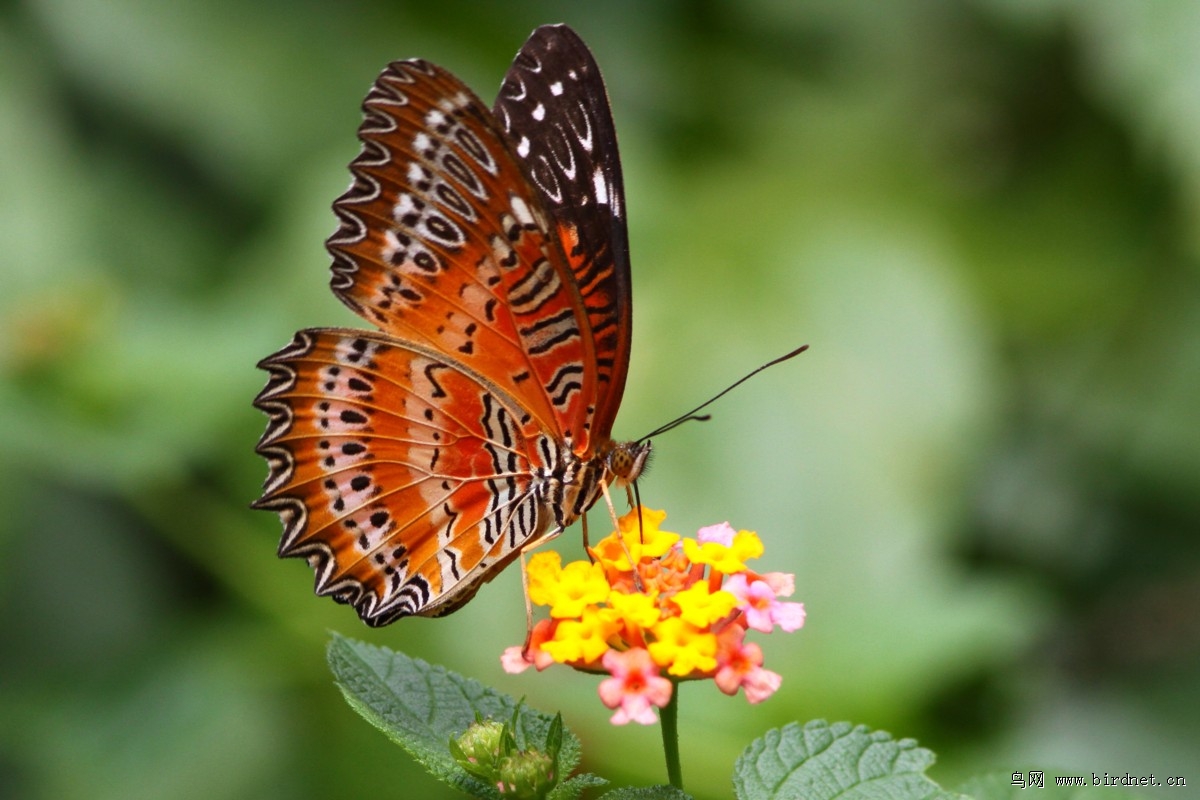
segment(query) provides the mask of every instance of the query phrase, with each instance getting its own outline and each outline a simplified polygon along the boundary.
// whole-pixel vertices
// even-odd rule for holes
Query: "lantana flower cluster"
[[[609,674],[599,687],[600,700],[614,711],[611,722],[653,724],[657,718],[653,708],[667,705],[677,681],[711,678],[722,692],[733,696],[740,688],[750,703],[762,702],[780,687],[781,675],[763,668],[762,648],[744,640],[749,629],[769,633],[777,627],[789,633],[802,627],[806,616],[803,604],[781,600],[794,592],[794,576],[782,573],[757,573],[746,565],[765,551],[755,532],[734,530],[727,522],[700,529],[694,539],[660,529],[667,513],[642,507],[620,517],[618,530],[589,549],[593,560],[563,564],[559,553],[548,551],[535,554],[528,565],[529,597],[532,603],[549,608],[549,617],[535,624],[527,647],[509,647],[501,658],[508,673],[559,663],[584,671]]]

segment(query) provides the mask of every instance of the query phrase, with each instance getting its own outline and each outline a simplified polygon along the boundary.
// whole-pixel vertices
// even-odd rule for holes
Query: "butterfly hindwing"
[[[256,401],[272,418],[258,449],[273,462],[266,490],[256,506],[280,511],[286,524],[279,555],[307,557],[317,575],[316,591],[354,605],[365,621],[378,626],[402,615],[444,613],[469,598],[476,588],[543,532],[550,518],[539,514],[536,497],[530,490],[534,465],[526,454],[536,450],[541,431],[515,401],[433,351],[377,334],[343,329],[314,329],[299,332],[291,345],[262,362],[273,377]]]

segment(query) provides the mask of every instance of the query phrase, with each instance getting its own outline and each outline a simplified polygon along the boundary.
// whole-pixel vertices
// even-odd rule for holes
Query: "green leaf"
[[[1062,771],[1045,771],[1042,786],[1037,788],[1035,796],[1041,800],[1135,800],[1144,796],[1122,787],[1096,787],[1090,786],[1072,787],[1056,785],[1055,776],[1067,777],[1069,773]],[[959,791],[975,800],[1028,800],[1030,794],[1028,789],[1012,783],[1013,773],[991,773],[973,778],[959,787]],[[1087,775],[1084,780],[1090,783],[1092,775]]]
[[[605,785],[608,781],[598,776],[588,773],[573,776],[557,786],[549,794],[547,800],[576,800],[584,789]]]
[[[734,775],[735,793],[739,800],[823,800],[827,798],[841,800],[950,800],[960,796],[942,789],[922,774],[936,759],[931,751],[918,747],[913,739],[894,741],[889,734],[844,722],[831,724],[817,719],[802,726],[797,723],[773,730],[750,744],[736,762]]]
[[[454,759],[447,743],[462,734],[479,716],[513,724],[518,747],[544,750],[549,736],[554,730],[554,717],[526,708],[515,699],[443,668],[390,650],[334,635],[326,655],[338,684],[350,706],[408,752],[435,777],[476,797],[501,798],[495,787],[466,772]],[[562,775],[568,775],[580,762],[580,741],[565,727],[561,729],[561,746],[557,758]],[[578,775],[556,786],[549,795],[550,800],[573,800],[588,786],[602,785],[605,781],[593,775]]]
[[[625,787],[613,790],[602,795],[598,800],[692,800],[690,795],[670,785],[658,785],[647,787]]]

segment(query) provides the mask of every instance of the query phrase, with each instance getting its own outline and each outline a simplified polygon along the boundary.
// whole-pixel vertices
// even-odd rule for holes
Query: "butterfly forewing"
[[[595,346],[599,386],[596,434],[608,438],[624,390],[631,340],[631,283],[623,182],[614,123],[599,67],[583,41],[566,25],[541,26],[529,37],[506,75],[493,109],[552,216],[586,306]]]
[[[351,165],[355,183],[334,205],[343,225],[327,243],[334,258],[332,288],[356,312],[388,333],[441,349],[522,400],[540,422],[587,448],[596,361],[580,295],[559,244],[550,236],[550,221],[536,190],[528,183],[488,109],[456,77],[424,61],[393,62],[379,77],[364,103],[363,150]]]

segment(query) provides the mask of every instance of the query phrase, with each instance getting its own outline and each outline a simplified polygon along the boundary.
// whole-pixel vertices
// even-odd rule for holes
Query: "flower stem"
[[[677,681],[672,681],[673,685],[671,695],[667,705],[661,708],[660,713],[662,736],[669,783],[676,788],[682,790],[683,786],[679,753],[679,742],[677,721],[678,715],[678,698],[681,684]]]

